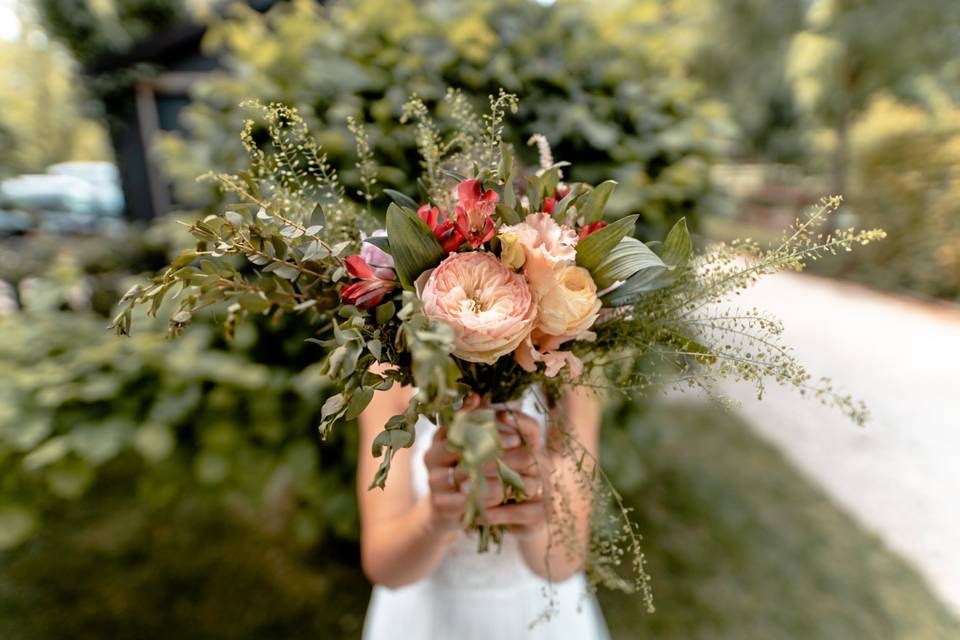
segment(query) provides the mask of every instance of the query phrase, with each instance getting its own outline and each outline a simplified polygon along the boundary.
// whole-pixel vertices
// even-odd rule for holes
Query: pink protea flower
[[[439,208],[424,204],[418,209],[417,214],[427,225],[431,230],[435,237],[447,253],[457,250],[463,243],[465,239],[464,236],[453,222],[449,220],[444,220],[445,216]]]
[[[491,190],[484,191],[479,181],[475,179],[470,179],[462,181],[458,188],[458,197],[459,201],[455,209],[456,227],[474,249],[493,238],[495,231],[494,223],[492,218],[499,195]]]
[[[382,267],[373,268],[358,254],[345,259],[344,264],[349,274],[360,281],[345,287],[340,294],[344,302],[355,306],[361,309],[367,309],[379,304],[387,294],[398,285],[395,272],[391,269]]]
[[[467,361],[492,364],[501,356],[513,352],[530,333],[536,320],[537,308],[536,300],[523,276],[509,269],[490,253],[482,252],[452,253],[434,269],[422,274],[415,284],[425,315],[451,326],[456,334],[454,355]]]

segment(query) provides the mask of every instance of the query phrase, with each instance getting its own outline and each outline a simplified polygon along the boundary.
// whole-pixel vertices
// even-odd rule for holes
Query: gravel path
[[[955,611],[960,612],[960,309],[917,303],[872,292],[859,286],[806,276],[786,274],[768,278],[737,299],[738,304],[754,305],[777,315],[786,323],[786,339],[814,376],[827,375],[839,386],[867,402],[873,417],[864,429],[855,426],[839,413],[781,388],[771,388],[763,402],[757,402],[748,388],[731,384],[724,390],[743,403],[742,413],[762,436],[781,448],[787,457],[863,524],[924,573],[933,588]]]

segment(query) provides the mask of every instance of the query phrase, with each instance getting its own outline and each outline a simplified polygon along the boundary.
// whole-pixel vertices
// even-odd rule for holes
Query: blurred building
[[[94,84],[101,78],[116,78],[128,74],[134,81],[109,94],[104,103],[108,118],[111,141],[119,168],[129,218],[136,220],[147,220],[170,211],[173,205],[169,186],[155,162],[151,161],[149,151],[157,132],[177,130],[180,111],[189,103],[189,91],[194,82],[218,66],[217,61],[203,54],[200,45],[207,27],[197,22],[183,22],[171,25],[135,43],[126,52],[102,57],[87,65],[84,71]],[[262,12],[285,0],[248,0],[251,8]]]

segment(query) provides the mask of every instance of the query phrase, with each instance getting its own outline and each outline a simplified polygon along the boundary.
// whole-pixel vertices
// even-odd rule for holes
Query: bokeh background
[[[572,179],[619,181],[609,215],[639,212],[651,238],[685,216],[702,244],[739,237],[772,238],[825,193],[846,196],[835,226],[884,227],[888,240],[814,265],[811,273],[773,277],[740,302],[770,309],[788,323],[787,339],[814,371],[869,402],[875,419],[862,430],[814,403],[772,389],[763,403],[733,384],[726,391],[742,406],[733,412],[692,396],[646,397],[615,403],[605,413],[602,462],[631,505],[645,537],[658,610],[647,615],[636,596],[599,594],[614,638],[720,638],[927,639],[960,637],[960,470],[960,305],[960,4],[955,0],[473,0],[0,0],[0,538],[0,638],[358,638],[370,587],[359,572],[353,424],[321,443],[315,428],[327,389],[305,327],[251,320],[228,343],[217,330],[215,313],[172,343],[145,320],[129,340],[105,330],[118,297],[190,242],[176,222],[217,209],[221,196],[197,175],[242,167],[240,100],[281,100],[300,108],[335,163],[353,164],[347,116],[363,117],[382,162],[382,185],[413,193],[414,142],[395,122],[411,91],[434,103],[453,85],[480,102],[501,87],[521,95],[521,108],[507,135],[532,163],[531,132],[548,135],[558,158],[573,161]]]

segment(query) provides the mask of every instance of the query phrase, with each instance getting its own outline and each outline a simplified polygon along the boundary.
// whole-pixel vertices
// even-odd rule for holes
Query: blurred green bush
[[[397,126],[404,102],[414,92],[432,105],[440,101],[448,86],[461,88],[483,110],[486,98],[501,87],[520,95],[520,112],[510,120],[510,135],[530,164],[536,163],[536,149],[524,146],[531,133],[544,133],[554,146],[555,158],[572,162],[571,178],[595,183],[612,178],[620,183],[610,206],[615,215],[640,211],[648,222],[663,226],[681,215],[694,216],[709,193],[708,161],[723,149],[728,127],[721,105],[705,99],[698,84],[688,77],[680,61],[657,50],[668,21],[645,22],[625,16],[614,28],[589,3],[576,0],[545,6],[531,0],[484,0],[468,3],[403,0],[331,1],[329,8],[311,0],[297,0],[276,6],[266,16],[235,4],[228,19],[212,26],[203,44],[206,51],[221,58],[226,69],[194,85],[193,101],[181,118],[187,134],[167,133],[156,149],[182,203],[193,206],[214,206],[220,197],[210,185],[195,183],[196,176],[212,169],[238,170],[246,160],[236,135],[244,116],[237,106],[242,100],[281,101],[298,107],[320,138],[335,166],[352,166],[354,146],[345,121],[350,114],[367,121],[372,145],[384,165],[380,183],[415,196],[417,156],[411,134]],[[347,184],[357,185],[357,175],[344,174]]]
[[[839,225],[855,224],[864,227],[882,227],[888,234],[884,241],[859,250],[856,256],[846,255],[814,265],[816,273],[850,278],[881,289],[960,301],[960,106],[946,99],[927,106],[906,103],[886,93],[879,93],[851,128],[850,186],[844,212],[837,221]]]
[[[352,539],[357,529],[353,493],[356,445],[352,429],[341,429],[327,442],[321,442],[316,431],[326,386],[313,364],[320,358],[299,327],[266,321],[244,323],[228,344],[211,325],[198,324],[181,340],[167,341],[144,320],[144,330],[126,340],[107,332],[106,313],[133,277],[130,272],[163,257],[167,233],[162,225],[148,233],[132,232],[127,242],[101,239],[73,242],[41,237],[16,250],[8,246],[0,252],[0,278],[15,283],[15,311],[0,315],[0,515],[0,549],[17,545],[34,532],[44,513],[62,501],[80,498],[116,468],[130,492],[140,494],[145,510],[165,506],[184,496],[206,495],[265,530],[288,532],[306,546],[332,535]]]
[[[852,166],[851,205],[860,226],[885,228],[888,238],[863,250],[843,265],[849,275],[885,289],[904,290],[960,301],[960,106],[946,101],[934,109],[908,105],[881,93],[854,126],[852,134]]]

